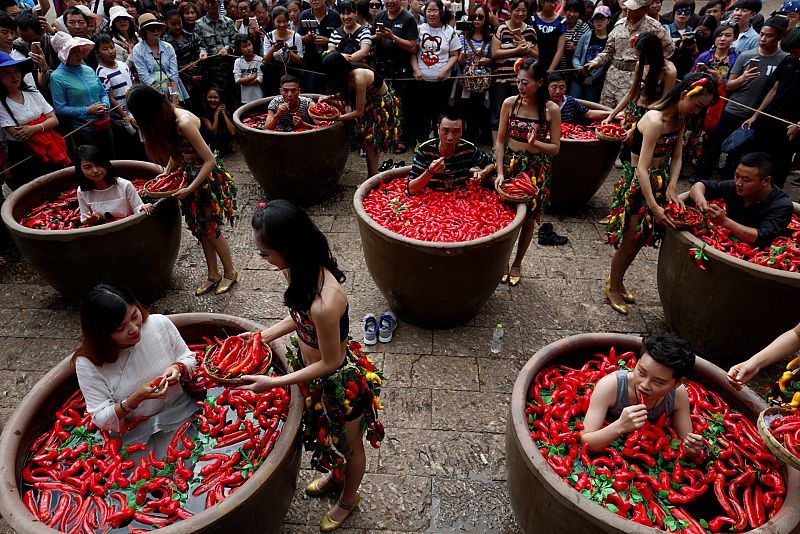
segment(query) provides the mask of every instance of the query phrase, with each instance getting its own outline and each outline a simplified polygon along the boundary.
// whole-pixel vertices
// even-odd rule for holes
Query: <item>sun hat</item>
[[[144,13],[139,17],[138,22],[138,26],[140,30],[141,30],[149,26],[159,26],[163,27],[166,25],[158,19],[154,14],[150,13]]]
[[[591,19],[594,19],[597,15],[602,16],[606,18],[611,18],[612,14],[610,8],[606,6],[599,6],[594,9]]]
[[[77,47],[80,48],[82,58],[88,56],[94,48],[95,44],[92,40],[79,37],[71,37],[68,33],[59,31],[51,39],[51,45],[53,49],[57,53],[59,58],[62,63],[66,63],[72,49]]]
[[[625,0],[624,6],[629,10],[636,10],[644,8],[648,6],[652,3],[652,0]]]
[[[122,6],[114,6],[110,8],[109,15],[110,19],[109,23],[113,24],[114,20],[120,17],[125,17],[133,20],[133,16],[128,13],[126,9]]]
[[[104,18],[100,15],[91,11],[91,9],[87,6],[82,4],[78,4],[74,7],[77,7],[84,15],[97,19],[102,19]]]
[[[9,54],[0,51],[0,69],[5,68],[3,67],[17,66],[22,74],[24,75],[32,71],[33,65],[31,58],[26,58],[18,60],[13,59]]]

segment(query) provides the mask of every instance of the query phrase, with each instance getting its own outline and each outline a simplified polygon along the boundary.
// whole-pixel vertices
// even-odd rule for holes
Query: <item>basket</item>
[[[503,188],[503,184],[508,183],[507,181],[500,185],[495,187],[498,194],[501,198],[507,201],[517,203],[526,203],[534,201],[534,196],[528,195],[514,195],[507,193]],[[538,189],[535,184],[533,187],[538,191]]]
[[[788,450],[770,433],[765,420],[765,416],[767,417],[776,415],[781,416],[790,415],[796,411],[787,408],[777,407],[770,407],[760,413],[757,420],[757,428],[762,439],[773,454],[780,460],[792,468],[800,470],[800,458],[796,457]]]
[[[208,365],[208,357],[213,350],[215,350],[216,346],[212,346],[207,352],[202,365],[205,372],[209,379],[216,383],[225,386],[237,386],[245,384],[246,382],[240,378],[228,378],[220,377],[214,374]],[[259,370],[249,373],[253,375],[262,375],[266,374],[272,364],[272,351],[267,343],[262,344],[267,350],[267,354],[264,365]]]
[[[670,218],[674,224],[675,228],[682,230],[695,228],[701,224],[703,224],[703,219],[702,215],[700,211],[694,208],[688,206],[684,208],[684,211],[690,211],[702,216],[698,223],[690,223],[683,221],[677,220],[673,218],[673,214],[668,212],[667,214]]]
[[[599,129],[595,129],[595,134],[597,137],[599,139],[611,142],[620,142],[624,141],[625,137],[623,136],[609,136],[605,134],[601,133]]]
[[[310,117],[317,121],[325,122],[329,122],[337,119],[342,115],[337,108],[333,108],[336,112],[336,114],[332,116],[328,117],[318,115],[314,113],[309,109],[308,113]]]
[[[167,198],[171,197],[174,193],[184,187],[186,184],[185,177],[182,181],[181,187],[173,190],[167,191],[152,191],[148,189],[148,184],[155,183],[155,178],[145,183],[142,191],[144,195],[154,198]]]

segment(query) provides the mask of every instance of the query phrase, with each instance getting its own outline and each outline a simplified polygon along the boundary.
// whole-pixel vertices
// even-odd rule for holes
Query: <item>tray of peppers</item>
[[[593,124],[586,126],[579,124],[561,122],[561,139],[576,140],[594,140],[598,139],[595,130],[598,125]]]
[[[177,191],[186,187],[186,175],[182,168],[166,175],[154,178],[146,182],[143,189],[145,194],[154,198],[164,198],[172,196]]]
[[[618,354],[612,346],[609,352],[582,359],[573,367],[564,364],[548,366],[540,371],[531,383],[526,411],[532,438],[549,465],[565,482],[586,497],[620,516],[644,525],[670,531],[697,534],[732,530],[737,532],[762,525],[780,510],[787,491],[781,465],[762,441],[754,424],[735,410],[719,395],[694,381],[687,381],[694,432],[701,434],[705,443],[704,452],[690,461],[684,457],[681,441],[666,416],[618,439],[597,455],[589,455],[586,445],[580,444],[580,433],[593,389],[600,378],[619,369],[633,370],[637,356],[632,352]]]
[[[42,230],[69,230],[98,225],[113,221],[102,219],[94,223],[81,223],[79,206],[77,198],[77,188],[62,192],[57,198],[43,202],[29,211],[20,218],[19,224],[28,228]],[[146,179],[135,179],[130,181],[134,186],[138,194],[142,195]]]
[[[759,414],[757,425],[762,438],[773,454],[789,466],[800,470],[800,411],[781,407],[770,407]]]
[[[204,359],[203,365],[206,373],[210,379],[217,383],[228,386],[235,386],[245,383],[240,377],[244,375],[263,374],[268,370],[272,362],[272,356],[270,347],[262,341],[262,335],[260,331],[243,335],[231,336],[220,343],[208,347],[208,352]]]
[[[363,197],[363,206],[368,215],[379,225],[397,234],[422,241],[437,242],[463,242],[491,235],[508,226],[515,219],[515,212],[505,204],[496,192],[473,183],[468,183],[465,187],[447,191],[438,191],[428,188],[410,197],[407,190],[408,177],[400,177],[382,183]]]
[[[340,116],[340,111],[336,107],[332,106],[325,102],[319,102],[312,105],[308,111],[310,116],[317,121],[327,122],[326,124],[339,118]]]
[[[124,446],[120,438],[98,429],[92,422],[80,390],[76,391],[56,412],[56,418],[32,444],[22,470],[21,492],[23,502],[32,515],[44,525],[63,532],[148,532],[186,519],[221,502],[245,483],[267,458],[281,433],[289,411],[290,393],[287,388],[276,388],[261,394],[218,387],[210,381],[203,371],[202,362],[209,346],[216,346],[214,341],[204,338],[203,342],[189,345],[196,355],[199,364],[194,379],[184,386],[200,397],[197,414],[177,430],[167,448],[166,456],[159,458],[141,442]],[[124,434],[146,418],[136,418],[123,424],[120,434]],[[155,388],[162,386],[157,378],[151,385]],[[269,374],[278,374],[278,369],[271,368]]]
[[[609,124],[602,124],[596,127],[595,132],[597,137],[600,139],[612,142],[618,142],[622,141],[626,138],[627,132],[626,128],[619,124],[611,123]]]
[[[672,221],[676,228],[681,229],[688,229],[695,228],[706,221],[705,215],[695,208],[688,206],[684,206],[682,209],[677,203],[668,203],[665,207],[665,212]]]
[[[715,224],[707,219],[692,230],[693,235],[712,247],[736,258],[762,266],[792,272],[800,272],[800,217],[794,213],[788,228],[792,236],[778,236],[770,246],[760,249],[743,242],[734,236],[728,228]],[[714,200],[713,203],[725,207],[724,202]]]

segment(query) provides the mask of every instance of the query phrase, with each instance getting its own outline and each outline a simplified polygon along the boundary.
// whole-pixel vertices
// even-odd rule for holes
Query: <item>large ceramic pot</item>
[[[303,407],[303,398],[297,386],[292,386],[289,413],[283,429],[267,459],[245,484],[219,504],[188,519],[158,531],[167,534],[250,532],[256,524],[259,532],[277,532],[294,496],[300,460],[300,426]],[[75,374],[67,357],[37,382],[9,419],[0,438],[0,513],[17,534],[44,534],[56,532],[33,518],[22,502],[18,485],[26,453],[32,442],[53,420],[55,410],[78,388]],[[196,343],[203,336],[233,334],[265,328],[255,322],[227,315],[202,313],[174,314],[170,318],[187,341]],[[276,365],[284,370],[288,369],[285,353],[277,342],[272,345]]]
[[[597,192],[608,176],[620,151],[621,143],[598,139],[587,140],[567,139],[560,140],[560,150],[553,162],[553,175],[550,190],[550,205],[546,211],[550,213],[571,213],[582,209]],[[612,111],[608,107],[589,101],[579,100],[586,108]]]
[[[780,334],[796,325],[800,319],[797,305],[800,300],[800,275],[758,265],[735,258],[710,246],[704,246],[707,257],[706,270],[701,270],[688,256],[690,248],[702,248],[704,243],[689,232],[669,229],[660,247],[657,278],[659,293],[667,324],[677,333],[689,340],[696,351],[726,369],[761,350]]]
[[[284,132],[255,129],[245,125],[241,120],[249,116],[267,113],[269,104],[275,96],[252,101],[237,109],[232,118],[236,127],[240,146],[249,170],[270,199],[284,198],[302,205],[313,205],[324,201],[337,192],[339,179],[348,158],[351,122],[338,122],[330,126],[301,132]],[[316,101],[320,95],[306,94]]]
[[[407,176],[411,166],[380,173],[364,182],[356,191],[354,200],[364,256],[370,274],[391,308],[406,321],[427,328],[447,328],[464,324],[473,318],[495,290],[507,266],[513,246],[517,239],[526,211],[524,204],[518,204],[516,216],[511,224],[493,235],[470,241],[455,243],[428,242],[411,239],[392,232],[376,223],[365,211],[363,205],[364,197],[381,183],[398,177]]]
[[[594,333],[571,336],[555,342],[539,350],[525,365],[518,376],[513,389],[506,433],[506,473],[512,508],[518,525],[527,534],[559,534],[567,532],[584,532],[618,534],[656,534],[664,532],[624,519],[585,497],[563,482],[548,464],[531,439],[525,410],[529,388],[534,378],[541,369],[558,361],[574,366],[594,354],[614,346],[619,351],[637,351],[641,346],[641,338],[627,335]],[[708,361],[698,358],[691,378],[718,392],[752,421],[767,405],[748,387],[739,392],[730,387],[723,370]],[[774,518],[761,527],[750,532],[762,534],[797,533],[800,522],[800,472],[789,468],[786,473],[787,493],[784,505]]]
[[[34,269],[46,282],[63,295],[74,300],[80,300],[91,287],[102,281],[127,288],[140,300],[146,302],[153,301],[166,290],[179,250],[182,224],[178,201],[174,199],[159,199],[152,214],[139,213],[120,220],[93,227],[54,231],[31,229],[20,225],[17,221],[32,209],[45,201],[54,199],[62,192],[79,186],[73,167],[69,167],[38,178],[20,188],[10,195],[2,207],[2,218],[18,248]],[[130,180],[139,178],[150,179],[162,172],[160,167],[150,163],[135,161],[113,161],[117,175]]]

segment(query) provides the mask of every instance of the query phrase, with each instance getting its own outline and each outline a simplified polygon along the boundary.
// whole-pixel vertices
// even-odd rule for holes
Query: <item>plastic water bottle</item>
[[[490,349],[492,353],[500,353],[504,334],[504,327],[502,323],[499,323],[493,331],[491,345]]]

